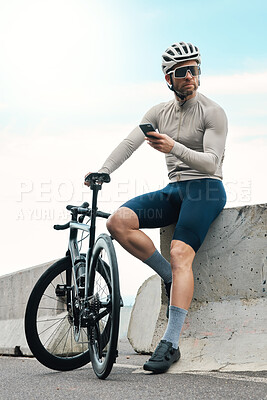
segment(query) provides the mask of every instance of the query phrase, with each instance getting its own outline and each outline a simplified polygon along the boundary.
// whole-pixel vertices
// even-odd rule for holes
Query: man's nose
[[[191,70],[187,70],[187,72],[185,78],[186,79],[192,79],[193,77],[193,76],[190,71]]]

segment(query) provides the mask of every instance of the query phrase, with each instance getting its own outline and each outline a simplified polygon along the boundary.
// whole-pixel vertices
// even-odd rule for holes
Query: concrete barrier
[[[27,356],[32,355],[27,344],[24,331],[24,315],[28,299],[33,287],[39,278],[46,269],[55,262],[55,260],[50,262],[0,277],[0,291],[1,295],[0,310],[0,355],[25,355]],[[128,326],[132,307],[123,307],[121,310],[121,317],[119,337],[124,339],[127,335]],[[44,320],[50,315],[43,315]]]
[[[204,242],[196,256],[193,264],[195,285],[194,298],[184,325],[180,341],[182,357],[180,361],[170,369],[170,372],[178,372],[198,370],[221,370],[225,371],[242,370],[267,370],[267,315],[266,311],[267,247],[267,204],[225,209],[212,225]],[[167,298],[162,290],[161,279],[153,277],[140,288],[133,310],[129,326],[128,335],[129,340],[135,350],[142,353],[152,352],[164,333],[167,323],[165,315],[167,303]],[[161,229],[161,252],[169,260],[169,251],[174,225]],[[161,308],[158,304],[158,300],[151,301],[157,292],[161,292]],[[153,323],[147,324],[152,318],[153,313]],[[142,340],[139,338],[142,331]]]
[[[28,347],[24,333],[24,318],[25,310],[28,298],[33,287],[41,275],[54,261],[52,261],[27,269],[3,276],[0,279],[0,291],[1,295],[0,310],[0,354],[11,355],[19,355],[23,354],[27,355],[31,354]]]

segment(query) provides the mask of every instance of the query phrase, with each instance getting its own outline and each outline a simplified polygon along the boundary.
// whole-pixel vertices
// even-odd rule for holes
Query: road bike
[[[60,230],[70,229],[68,249],[65,257],[57,261],[44,272],[35,285],[31,293],[27,304],[25,316],[25,334],[30,349],[39,362],[49,368],[62,371],[72,370],[83,366],[91,361],[94,372],[98,378],[104,379],[109,375],[118,354],[117,347],[119,328],[120,309],[123,305],[120,293],[118,268],[116,255],[111,236],[105,233],[100,234],[95,241],[96,231],[96,217],[108,218],[110,214],[98,211],[97,204],[98,193],[104,183],[110,182],[110,175],[102,173],[91,173],[86,179],[90,184],[92,191],[92,208],[86,201],[81,207],[68,205],[67,209],[71,214],[71,221],[63,225],[55,225],[53,229]],[[89,245],[86,253],[82,253],[78,243],[89,237]],[[81,229],[83,237],[78,241],[77,236]],[[88,221],[84,223],[86,216]]]

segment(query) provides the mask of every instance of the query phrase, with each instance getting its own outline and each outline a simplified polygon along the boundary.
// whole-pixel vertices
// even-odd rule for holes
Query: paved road
[[[160,400],[216,400],[267,400],[267,372],[249,373],[244,372],[236,373],[221,373],[217,372],[203,373],[164,374],[156,375],[144,372],[141,367],[148,356],[136,355],[127,342],[121,340],[119,349],[120,355],[108,379],[102,382],[95,377],[90,365],[71,372],[58,372],[49,370],[40,364],[34,359],[26,358],[0,357],[0,400],[67,400],[71,399],[92,400],[145,400],[149,399]]]

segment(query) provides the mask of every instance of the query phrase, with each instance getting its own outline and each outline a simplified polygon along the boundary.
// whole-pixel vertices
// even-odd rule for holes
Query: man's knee
[[[191,246],[181,241],[177,240],[173,240],[171,243],[171,248],[170,252],[171,260],[171,265],[173,270],[178,270],[182,268],[184,269],[187,268],[192,268],[192,264],[195,256],[195,252]]]
[[[138,219],[135,213],[131,210],[125,207],[121,207],[114,213],[108,218],[106,226],[111,235],[115,238],[123,234],[129,229],[137,229],[139,228],[139,224]]]
[[[116,237],[118,233],[122,230],[123,226],[122,219],[119,213],[117,212],[116,212],[110,216],[107,221],[106,225],[108,230],[113,237]]]

